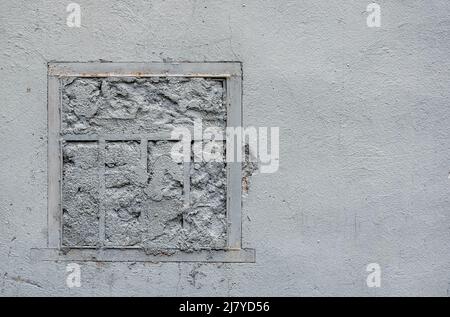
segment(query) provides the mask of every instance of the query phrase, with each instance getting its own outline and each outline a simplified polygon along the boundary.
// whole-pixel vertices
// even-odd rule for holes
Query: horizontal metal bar
[[[233,76],[241,76],[241,63],[237,62],[211,62],[191,63],[187,62],[175,63],[160,63],[156,62],[140,63],[131,63],[127,62],[123,63],[96,62],[82,63],[49,63],[48,72],[48,76],[70,77],[74,76],[81,77],[101,77],[122,76],[145,77],[151,77],[155,76],[162,77],[168,76],[183,77],[214,77],[227,78]]]
[[[116,73],[111,72],[107,73],[68,73],[66,74],[62,73],[56,76],[61,77],[83,77],[87,78],[110,77],[182,77],[197,78],[195,77],[202,78],[225,78],[232,77],[228,74],[213,74],[207,73],[201,74],[203,73],[189,74],[174,74],[162,73],[158,74],[158,73],[153,74],[149,73],[134,73],[126,72]],[[53,74],[49,76],[54,76]]]
[[[172,138],[170,133],[156,133],[152,134],[120,134],[98,135],[92,135],[94,134],[86,135],[63,135],[62,138],[65,141],[96,141],[100,139],[104,139],[106,141],[139,140],[143,139],[148,140],[170,140],[177,141],[181,139],[177,138]]]
[[[92,262],[209,262],[242,263],[254,263],[256,255],[254,249],[207,250],[202,250],[191,252],[187,252],[179,250],[159,250],[158,253],[147,252],[143,249],[129,249],[125,248],[119,249],[115,248],[111,249],[75,249],[63,250],[47,248],[35,248],[31,250],[31,259],[38,261],[69,261]]]
[[[150,141],[177,141],[181,140],[181,137],[177,138],[173,138],[169,133],[157,133],[153,134],[132,134],[124,135],[126,134],[97,135],[63,135],[62,140],[66,141],[75,142],[98,141],[99,139],[103,139],[106,141],[129,141],[136,140],[136,141],[144,139]],[[196,137],[192,132],[191,135],[191,141],[208,141],[212,139],[210,138]],[[216,138],[215,137],[214,141],[225,141],[226,137],[220,136]]]

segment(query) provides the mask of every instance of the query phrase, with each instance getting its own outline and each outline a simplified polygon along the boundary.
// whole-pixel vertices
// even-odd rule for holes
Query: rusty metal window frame
[[[201,250],[193,252],[185,252],[181,250],[177,250],[166,255],[160,254],[147,254],[144,249],[122,248],[82,248],[74,247],[66,248],[62,247],[61,175],[62,168],[61,137],[61,78],[73,77],[204,77],[222,79],[225,85],[227,116],[227,127],[242,127],[242,66],[241,62],[159,63],[106,63],[98,62],[76,63],[55,63],[48,64],[48,239],[46,248],[32,249],[33,259],[53,261],[57,260],[84,261],[124,261],[181,262],[185,261],[218,262],[255,262],[255,249],[242,249],[242,212],[241,208],[242,190],[242,169],[241,162],[227,162],[227,218],[228,226],[227,230],[228,238],[227,247],[222,250]],[[163,136],[150,136],[149,140],[153,137],[158,139]],[[105,142],[103,138],[98,142]]]

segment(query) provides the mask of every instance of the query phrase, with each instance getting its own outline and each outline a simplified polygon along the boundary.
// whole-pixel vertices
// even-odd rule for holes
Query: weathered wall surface
[[[184,165],[171,159],[171,149],[181,143],[176,141],[148,140],[142,135],[149,132],[169,134],[176,127],[194,129],[194,120],[224,133],[227,120],[224,81],[210,78],[165,77],[137,78],[133,77],[81,78],[70,77],[61,80],[61,137],[72,137],[62,143],[63,163],[61,204],[63,217],[62,230],[63,245],[70,247],[100,246],[117,247],[138,247],[153,251],[172,248],[192,251],[201,248],[222,248],[227,245],[226,188],[226,162],[206,162]],[[100,145],[99,136],[107,136],[113,134],[115,138]],[[188,155],[194,156],[194,146],[189,142]],[[94,141],[75,140],[89,135]],[[132,135],[134,140],[124,141],[124,137]]]
[[[448,295],[450,291],[450,243],[449,195],[450,119],[449,2],[445,0],[419,1],[378,1],[382,10],[381,28],[367,28],[365,8],[370,1],[91,1],[79,0],[82,12],[81,28],[66,27],[66,1],[1,1],[0,5],[0,140],[0,295],[7,295],[387,295]],[[273,174],[256,174],[251,177],[243,208],[243,245],[256,249],[257,259],[255,264],[82,263],[82,287],[69,289],[66,285],[66,263],[33,262],[29,255],[31,247],[44,247],[46,243],[47,218],[47,61],[94,61],[99,59],[114,61],[242,61],[244,74],[243,89],[244,126],[280,126],[280,170]],[[372,262],[379,263],[383,272],[381,288],[367,288],[365,267]]]

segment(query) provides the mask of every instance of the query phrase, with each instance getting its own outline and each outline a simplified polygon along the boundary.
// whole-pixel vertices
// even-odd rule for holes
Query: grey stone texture
[[[450,43],[448,39],[450,2],[446,0],[375,1],[381,6],[381,28],[367,28],[366,21],[368,0],[342,1],[217,0],[177,1],[110,0],[92,1],[79,0],[82,12],[81,29],[66,26],[66,2],[53,0],[41,1],[0,1],[0,72],[2,80],[0,114],[0,295],[51,296],[212,296],[358,296],[448,296],[450,264],[449,171],[450,143]],[[243,247],[256,248],[256,263],[237,264],[171,263],[80,263],[82,288],[67,288],[66,262],[35,262],[30,257],[30,248],[47,246],[47,65],[49,61],[97,61],[101,59],[118,62],[141,61],[243,61],[243,117],[245,126],[280,126],[280,170],[273,174],[253,174],[243,206]],[[381,288],[367,288],[366,265],[373,262],[379,263],[382,270]]]
[[[81,78],[71,77],[62,79],[62,135],[97,135],[100,139],[115,134],[123,137],[142,136],[142,140],[130,140],[106,141],[103,155],[96,147],[88,153],[92,143],[73,142],[66,146],[63,163],[65,174],[63,181],[63,246],[138,247],[154,252],[164,249],[196,250],[201,249],[222,249],[226,247],[227,237],[226,208],[226,187],[227,181],[223,150],[219,154],[223,162],[199,163],[184,166],[174,161],[170,154],[177,141],[147,141],[145,133],[160,133],[178,127],[193,128],[194,120],[200,120],[204,128],[210,126],[223,130],[226,125],[226,109],[224,101],[223,80],[203,78],[165,77],[135,78],[130,77]],[[87,185],[96,186],[90,191],[82,191]],[[185,187],[184,177],[188,177],[189,186]],[[104,238],[99,229],[104,226]],[[99,214],[104,209],[104,220]],[[73,193],[72,188],[82,188]]]
[[[193,161],[190,168],[190,178],[191,182],[190,189],[190,208],[185,219],[185,225],[188,245],[190,244],[197,248],[206,247],[221,249],[225,247],[226,243],[227,222],[226,215],[226,191],[227,185],[225,155],[225,151],[222,151],[222,162],[207,162],[203,161],[195,162],[193,154]],[[206,142],[203,142],[202,146],[206,146]]]
[[[115,142],[109,146],[110,150],[115,149],[119,151],[110,155],[125,155],[120,169],[120,159],[114,158],[115,165],[107,172],[107,176],[116,181],[116,186],[107,186],[106,193],[106,238],[108,246],[134,246],[154,250],[171,248],[180,249],[181,232],[183,225],[183,166],[174,162],[168,154],[174,142],[160,141],[156,142],[149,142],[148,177],[142,177],[142,168],[140,160],[140,146],[135,142]],[[124,181],[120,181],[123,177]]]
[[[99,241],[99,183],[98,146],[96,142],[71,142],[64,144],[63,149],[62,203],[63,221],[63,245],[68,246],[97,246]]]
[[[127,141],[125,142],[107,142],[105,148],[105,188],[104,204],[105,212],[105,233],[106,245],[111,246],[130,246],[137,245],[142,241],[141,232],[141,220],[149,210],[144,190],[148,179],[142,178],[143,170],[141,163],[141,151],[140,144],[135,141]]]
[[[175,127],[191,127],[195,119],[201,119],[205,127],[211,126],[225,128],[226,110],[223,101],[223,84],[221,80],[202,78],[170,78],[166,77],[144,78],[116,78],[71,78],[64,81],[63,89],[62,134],[99,134],[114,133],[133,134],[169,131]]]

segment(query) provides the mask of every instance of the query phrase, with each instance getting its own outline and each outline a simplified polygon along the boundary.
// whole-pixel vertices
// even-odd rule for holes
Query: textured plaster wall
[[[209,162],[195,163],[185,167],[171,159],[171,151],[174,146],[179,146],[181,142],[152,141],[136,136],[140,134],[170,132],[176,127],[193,129],[195,120],[224,133],[227,115],[223,80],[179,77],[175,78],[154,77],[150,78],[119,77],[103,78],[70,78],[62,79],[61,135],[74,138],[96,134],[106,136],[114,134],[117,140],[106,142],[104,151],[98,142],[63,141],[62,205],[63,217],[63,246],[137,246],[155,251],[165,248],[174,248],[192,251],[201,248],[224,248],[227,242],[226,201],[226,166],[224,162]],[[134,135],[135,140],[124,142],[124,136]]]
[[[449,0],[378,1],[382,11],[381,28],[367,28],[366,0],[344,1],[79,1],[82,11],[81,28],[68,28],[65,22],[67,1],[12,1],[0,0],[0,141],[0,295],[9,295],[327,295],[448,295],[450,291],[450,222],[449,215],[450,125],[450,81]],[[243,208],[243,246],[256,248],[257,258],[254,264],[103,263],[81,263],[82,287],[69,289],[65,284],[66,263],[33,262],[28,255],[31,247],[45,247],[47,224],[47,80],[47,61],[93,61],[98,59],[116,61],[243,61],[243,105],[245,126],[280,126],[280,170],[274,174],[255,174],[250,178]],[[365,266],[372,262],[380,263],[383,281],[380,288],[367,288]]]

